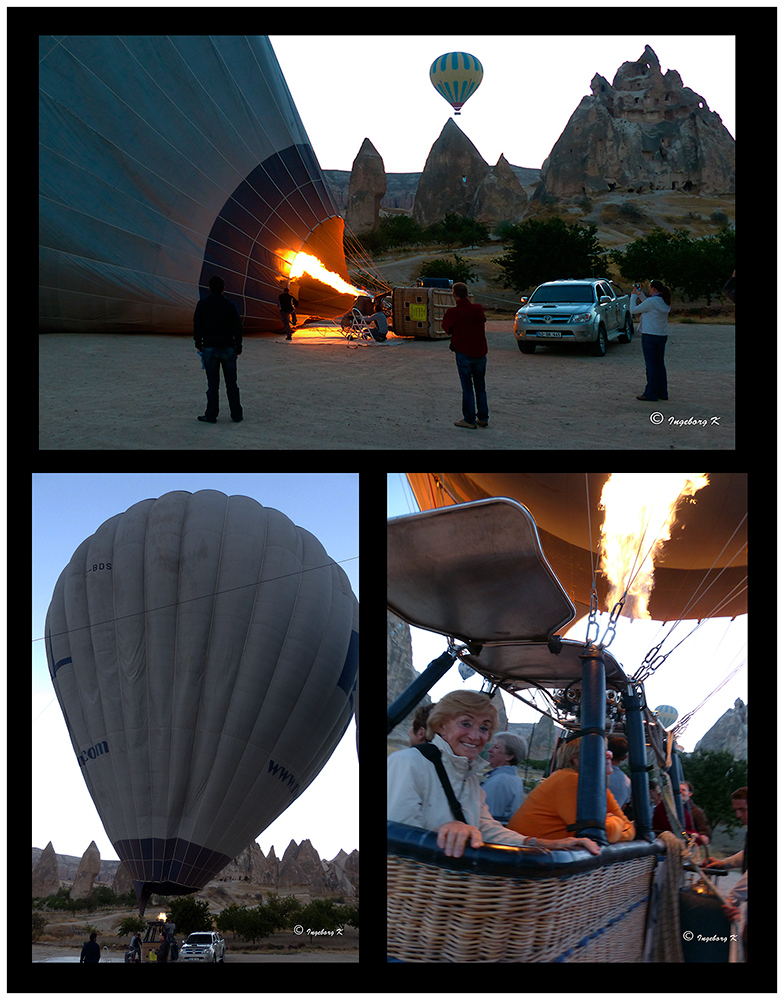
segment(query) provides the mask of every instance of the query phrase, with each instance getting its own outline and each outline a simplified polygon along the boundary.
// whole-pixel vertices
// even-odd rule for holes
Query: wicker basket
[[[541,867],[525,872],[526,862],[534,860],[520,852],[516,872],[483,874],[481,860],[462,870],[390,852],[388,856],[388,956],[403,962],[635,962],[642,956],[649,891],[659,846],[644,844],[638,857],[627,851],[619,861],[581,871],[574,861],[548,866],[562,869],[562,873],[543,877]],[[433,860],[450,864],[441,851],[433,852]],[[563,858],[568,852],[556,852],[551,857]]]

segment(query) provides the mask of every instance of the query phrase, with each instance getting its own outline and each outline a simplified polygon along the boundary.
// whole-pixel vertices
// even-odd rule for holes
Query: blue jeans
[[[664,361],[665,346],[667,341],[667,336],[641,334],[642,347],[646,368],[647,384],[643,395],[650,400],[668,400],[667,376]]]
[[[486,356],[479,358],[468,356],[456,351],[455,355],[463,392],[462,410],[464,420],[468,423],[476,423],[477,418],[484,422],[488,421],[488,407],[485,383]]]
[[[218,348],[212,348],[204,347],[203,352],[204,364],[208,382],[206,417],[211,420],[217,418],[219,407],[220,372],[222,367],[227,395],[232,419],[237,420],[241,419],[243,415],[237,383],[237,355],[234,347]]]

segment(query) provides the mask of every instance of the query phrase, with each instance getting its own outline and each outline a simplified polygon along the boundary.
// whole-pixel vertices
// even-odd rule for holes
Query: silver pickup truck
[[[620,343],[630,343],[634,331],[629,305],[629,295],[617,294],[610,279],[592,278],[558,280],[544,283],[537,287],[530,297],[522,299],[523,305],[517,312],[514,323],[514,332],[520,352],[532,354],[538,344],[557,343],[592,343],[592,355],[601,357],[606,353],[608,341],[617,338]]]
[[[180,950],[178,958],[182,961],[192,961],[217,963],[218,961],[225,962],[225,941],[218,932],[196,932],[190,934]]]

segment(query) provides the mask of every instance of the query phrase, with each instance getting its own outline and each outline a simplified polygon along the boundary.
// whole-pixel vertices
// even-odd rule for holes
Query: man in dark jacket
[[[284,331],[286,334],[286,340],[292,340],[292,330],[296,328],[297,319],[296,314],[296,309],[298,306],[298,301],[290,292],[288,285],[285,290],[279,295],[279,304],[281,316],[284,326]]]
[[[96,963],[100,961],[100,948],[97,943],[97,932],[93,931],[90,935],[90,941],[84,943],[80,957],[80,963]]]
[[[463,392],[463,419],[455,422],[455,426],[476,429],[477,423],[484,428],[488,426],[488,407],[485,383],[486,356],[488,352],[485,330],[486,319],[482,305],[469,302],[467,284],[458,282],[453,285],[452,291],[456,305],[446,311],[442,321],[442,327],[451,337],[450,348],[455,354]]]
[[[236,306],[223,295],[224,281],[218,276],[214,276],[209,280],[210,295],[197,303],[194,315],[194,341],[197,349],[202,355],[208,382],[206,413],[197,418],[201,421],[215,423],[219,410],[220,371],[222,367],[232,420],[238,422],[244,419],[237,382],[237,357],[242,351],[242,321]]]

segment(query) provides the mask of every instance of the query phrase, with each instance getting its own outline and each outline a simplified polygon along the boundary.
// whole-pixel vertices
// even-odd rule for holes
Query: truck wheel
[[[534,354],[537,344],[518,340],[517,343],[520,351],[525,354]]]
[[[627,314],[624,322],[623,331],[618,338],[619,343],[627,343],[631,342],[634,331],[633,323],[630,315]]]
[[[597,339],[592,346],[592,354],[596,357],[601,357],[605,356],[607,349],[607,334],[604,324],[599,324]]]

